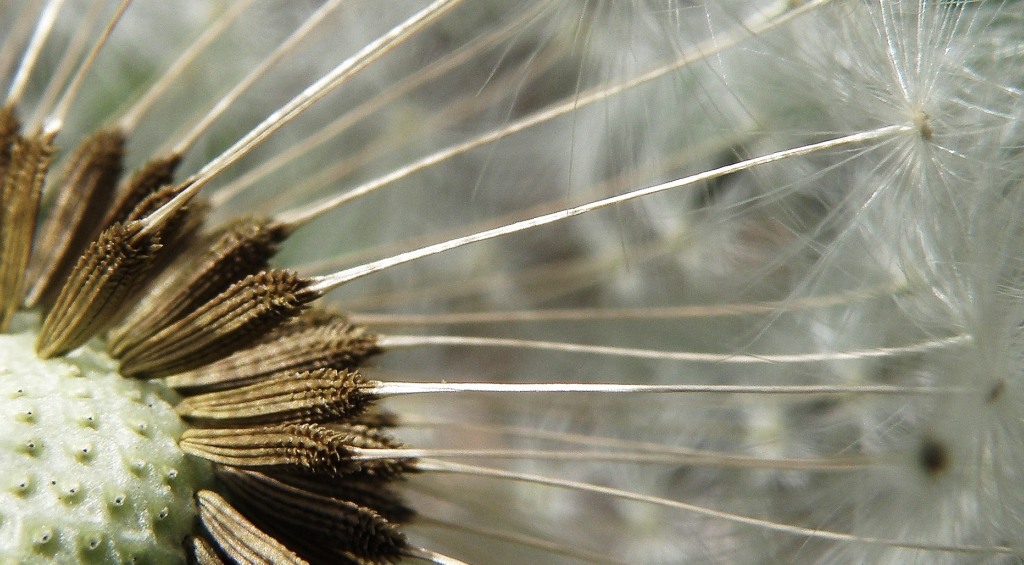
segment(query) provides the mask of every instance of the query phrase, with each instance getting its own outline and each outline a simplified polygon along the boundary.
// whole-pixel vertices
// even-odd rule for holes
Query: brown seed
[[[6,178],[6,170],[9,165],[14,144],[20,132],[21,124],[13,105],[9,104],[0,108],[0,179]]]
[[[152,160],[145,165],[117,190],[116,200],[105,212],[105,216],[99,223],[101,233],[116,223],[126,225],[130,219],[141,219],[156,206],[168,199],[167,191],[173,191],[174,187],[169,186],[175,169],[180,162],[181,156],[171,156]],[[43,286],[34,286],[26,298],[26,305],[30,307],[42,303],[47,309],[51,309],[69,274],[55,276]],[[171,229],[161,229],[161,244],[164,250],[160,255],[167,255],[168,246],[181,238]],[[178,220],[178,224],[185,224],[186,228],[179,227],[179,231],[184,231],[193,225],[199,225],[193,217],[185,220]],[[161,188],[165,189],[165,194],[154,201],[150,198]],[[158,270],[160,264],[155,262],[149,273]],[[142,279],[138,284],[142,286],[147,279]]]
[[[176,209],[163,220],[159,226],[150,226],[153,231],[159,231],[164,248],[152,272],[155,276],[169,265],[191,243],[204,222],[209,209],[208,203],[204,199],[192,198],[188,204]],[[151,216],[182,192],[189,185],[181,184],[178,185],[163,185],[136,205],[127,216],[126,222],[139,221],[149,224],[155,224]],[[146,283],[151,282],[147,277]]]
[[[284,483],[258,472],[222,468],[218,475],[235,497],[240,508],[265,530],[282,540],[299,554],[316,561],[328,560],[339,552],[347,552],[359,558],[375,562],[386,562],[398,558],[407,544],[405,536],[398,528],[373,510],[349,501],[337,499],[310,492]]]
[[[375,479],[362,479],[354,477],[347,477],[342,481],[333,478],[291,473],[273,473],[273,478],[291,486],[327,497],[350,501],[373,510],[393,523],[404,523],[413,519],[416,513],[405,503],[400,495],[388,487],[386,481]]]
[[[117,199],[110,209],[104,221],[105,225],[126,221],[132,213],[145,199],[153,194],[159,189],[172,183],[174,174],[182,159],[181,155],[173,154],[167,156],[150,160],[119,187]]]
[[[92,243],[77,263],[54,305],[45,318],[37,342],[37,352],[45,358],[63,354],[83,344],[92,337],[113,325],[122,309],[125,297],[130,295],[151,267],[161,245],[159,235],[144,232],[142,222],[133,222],[127,225],[115,224],[103,232],[97,241]]]
[[[320,424],[286,424],[251,428],[224,428],[212,429],[192,428],[183,433],[179,445],[183,451],[224,465],[277,472],[295,472],[311,474],[323,474],[334,477],[351,475],[389,479],[400,476],[403,472],[412,470],[414,465],[411,460],[376,459],[363,461],[352,459],[353,448],[397,449],[402,446],[391,437],[371,428],[341,424],[328,427]]]
[[[188,536],[183,543],[188,560],[189,565],[224,565],[223,561],[211,542],[205,538],[200,536]]]
[[[201,306],[245,277],[266,269],[279,244],[289,233],[283,226],[268,220],[251,218],[238,220],[206,238],[197,246],[198,252],[190,254],[181,254],[164,275],[149,291],[125,322],[111,336],[107,346],[112,356],[118,357],[148,338]]]
[[[5,168],[0,189],[0,267],[0,331],[6,330],[14,313],[21,304],[23,279],[30,255],[43,182],[52,160],[55,149],[52,143],[54,133],[40,133],[29,137],[16,136],[10,150],[10,159]],[[0,126],[6,128],[10,125]]]
[[[258,340],[298,313],[320,295],[307,290],[307,282],[294,273],[286,271],[267,271],[244,278],[196,310],[123,354],[121,358],[121,371],[122,375],[146,378],[162,377],[194,368],[224,357]]]
[[[340,371],[332,369],[320,369],[313,371],[278,377],[252,385],[198,395],[184,399],[177,407],[178,414],[192,421],[247,425],[292,422],[323,422],[336,421],[356,416],[364,411],[375,398],[368,389],[360,390],[370,385],[358,372]]]
[[[37,238],[28,278],[33,284],[27,295],[26,304],[32,306],[41,298],[51,305],[58,291],[84,250],[106,226],[100,224],[114,199],[117,182],[121,174],[125,142],[124,134],[117,130],[101,130],[94,133],[79,145],[55,186],[58,196]]]
[[[254,525],[216,493],[208,490],[201,490],[196,495],[196,503],[200,522],[215,544],[225,555],[230,560],[237,563],[252,564],[262,563],[266,564],[303,565],[307,563],[276,540],[269,536]]]
[[[392,412],[381,409],[379,407],[373,406],[365,412],[351,418],[348,423],[355,425],[361,425],[373,428],[393,428],[399,426],[400,422],[398,415]]]
[[[284,324],[275,332],[250,348],[240,350],[218,361],[168,378],[167,384],[186,394],[211,391],[250,384],[273,377],[324,368],[343,370],[357,367],[380,350],[376,347],[376,336],[359,327],[349,324],[344,317],[333,313],[312,309]]]

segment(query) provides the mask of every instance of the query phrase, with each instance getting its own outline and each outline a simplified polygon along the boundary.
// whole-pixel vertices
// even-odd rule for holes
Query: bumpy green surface
[[[184,426],[174,412],[164,387],[122,378],[116,374],[116,364],[103,354],[84,347],[61,359],[39,360],[34,353],[32,334],[0,335],[0,563],[171,563],[183,561],[181,541],[194,525],[193,492],[209,481],[210,471],[206,464],[182,453],[176,445]]]

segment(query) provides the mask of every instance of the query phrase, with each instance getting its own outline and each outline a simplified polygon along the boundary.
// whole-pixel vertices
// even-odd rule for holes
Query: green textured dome
[[[63,358],[40,360],[34,352],[34,332],[0,336],[0,424],[6,432],[0,437],[0,554],[13,563],[165,563],[182,561],[181,541],[193,528],[195,512],[192,493],[209,481],[209,465],[180,451],[176,442],[184,428],[172,406],[170,392],[161,385],[119,377],[114,362],[105,355],[86,346]]]

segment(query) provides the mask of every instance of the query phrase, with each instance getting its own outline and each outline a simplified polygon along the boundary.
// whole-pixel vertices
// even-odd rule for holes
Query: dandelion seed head
[[[37,362],[63,366],[88,356],[137,386],[122,401],[147,408],[124,419],[131,441],[153,441],[163,429],[143,415],[169,410],[185,461],[165,466],[148,453],[123,457],[128,475],[186,490],[184,514],[161,492],[145,505],[153,524],[189,523],[172,544],[200,559],[336,562],[447,561],[433,549],[471,562],[993,562],[1019,557],[1023,509],[1016,469],[1022,468],[1020,351],[1021,17],[1014,2],[639,2],[598,4],[463,2],[385,52],[366,53],[368,66],[296,117],[270,121],[275,133],[242,155],[221,154],[301,91],[416,15],[428,3],[317,2],[288,5],[192,2],[171,8],[137,0],[106,41],[64,119],[52,111],[78,62],[111,16],[114,3],[67,3],[43,46],[15,109],[21,138],[35,140],[38,165],[14,164],[44,175],[40,220],[32,255],[0,260],[7,273],[35,286],[58,255],[54,287],[29,300],[45,319]],[[118,231],[144,234],[146,268],[125,275],[111,249],[140,243],[104,230],[116,214],[95,214],[95,229],[77,228],[68,253],[56,243],[77,212],[60,198],[88,200],[65,188],[88,176],[75,147],[98,128],[121,125],[127,141],[108,153],[133,172],[154,156],[165,158],[164,195],[120,215]],[[70,437],[67,450],[74,465],[97,465],[111,452],[101,437],[115,410],[90,405],[67,413],[67,421],[88,438]],[[6,2],[0,30],[0,77],[13,76],[43,7]],[[89,498],[93,483],[76,477],[48,482],[14,471],[8,496],[45,489],[60,506]],[[496,228],[517,231],[355,276],[339,288],[332,276]],[[49,416],[19,383],[6,410],[18,428],[35,432]],[[107,527],[82,522],[80,551],[114,551]],[[47,453],[54,442],[39,433],[5,435],[18,454]],[[150,212],[195,181],[203,187],[180,216]],[[132,488],[107,487],[110,512],[133,517],[138,500]],[[62,524],[47,524],[24,538],[36,548],[68,543]],[[0,232],[36,215],[5,191]],[[94,395],[90,376],[59,387],[69,400]],[[188,462],[213,467],[218,482],[192,486]],[[616,383],[695,387],[685,392],[660,389],[593,392]],[[159,81],[192,46],[198,49],[164,88]],[[187,398],[157,403],[146,390],[175,389]],[[71,269],[92,241],[92,271]],[[53,139],[33,135],[41,124],[63,125]],[[196,181],[219,158],[235,164]],[[237,96],[221,98],[268,61]],[[288,37],[323,16],[293,47]],[[416,384],[449,390],[407,394]],[[269,290],[285,278],[296,288]]]

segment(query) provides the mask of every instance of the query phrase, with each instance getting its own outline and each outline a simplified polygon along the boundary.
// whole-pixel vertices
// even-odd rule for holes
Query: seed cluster
[[[204,481],[185,481],[174,507],[192,509],[193,490],[199,525],[193,532],[188,511],[168,533],[153,527],[162,544],[146,556],[136,545],[87,533],[119,529],[113,521],[88,522],[91,505],[68,506],[85,524],[59,539],[63,556],[98,543],[111,555],[161,561],[185,538],[190,558],[201,563],[232,561],[377,563],[394,560],[409,549],[399,524],[413,515],[388,484],[414,468],[413,459],[356,458],[360,450],[401,448],[382,428],[394,418],[372,409],[374,383],[364,380],[357,367],[378,351],[374,336],[333,312],[308,308],[322,294],[294,272],[269,269],[267,264],[292,228],[276,220],[255,218],[237,220],[221,228],[205,229],[206,206],[189,193],[190,182],[170,183],[179,155],[159,156],[122,183],[125,133],[104,129],[87,138],[71,155],[62,174],[48,187],[57,195],[34,244],[35,218],[54,150],[52,131],[23,132],[13,105],[0,111],[3,189],[2,262],[3,326],[23,303],[37,307],[44,312],[35,347],[41,363],[59,363],[60,356],[77,355],[92,338],[105,338],[107,351],[134,387],[146,387],[144,379],[168,377],[167,385],[186,397],[174,409],[165,403],[163,418],[189,429],[168,435],[173,457],[208,460],[224,492],[206,491]],[[123,520],[148,523],[152,501],[164,500],[143,494],[137,516],[119,509]],[[127,448],[128,475],[134,460],[146,461],[145,468],[166,467]],[[41,535],[47,518],[34,519],[29,530]],[[52,484],[58,489],[75,471],[69,470]],[[21,505],[14,510],[20,521],[31,521]],[[116,436],[96,432],[99,441],[119,441]],[[34,273],[25,297],[24,272]],[[61,434],[71,423],[52,424]],[[82,498],[81,492],[54,496]],[[155,522],[167,519],[157,511]]]

